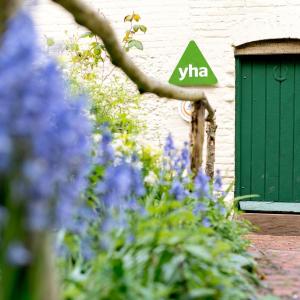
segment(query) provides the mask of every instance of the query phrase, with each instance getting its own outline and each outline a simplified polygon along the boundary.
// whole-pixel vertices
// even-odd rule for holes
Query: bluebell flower
[[[190,156],[189,145],[186,141],[184,144],[184,145],[183,149],[182,149],[180,157],[181,157],[182,165],[182,169],[185,170],[189,170],[190,166]]]
[[[195,193],[196,197],[201,198],[206,198],[210,199],[212,198],[211,196],[209,182],[209,177],[200,169],[195,179]]]
[[[215,204],[215,207],[218,211],[219,209],[220,214],[224,216],[227,214],[227,210],[225,206],[222,204],[218,202]]]
[[[24,266],[28,265],[31,261],[31,255],[29,251],[25,247],[22,243],[16,241],[12,241],[9,246],[6,255],[6,259],[9,264],[16,266]]]
[[[186,181],[186,174],[187,176],[190,172],[190,154],[188,144],[186,141],[184,144],[184,146],[180,152],[176,155],[174,154],[172,159],[171,162],[171,168],[176,172],[176,176],[183,180],[181,181]]]
[[[134,243],[136,239],[134,235],[132,234],[130,234],[127,238],[127,240],[126,240],[128,244],[133,244]]]
[[[10,21],[0,47],[0,176],[8,182],[11,193],[9,201],[16,201],[23,202],[25,207],[24,218],[25,223],[30,230],[43,230],[55,227],[67,226],[69,230],[76,227],[75,220],[81,205],[79,196],[86,186],[86,179],[90,166],[90,148],[91,128],[85,112],[85,99],[72,99],[66,87],[66,83],[55,62],[50,59],[43,54],[37,44],[37,37],[32,21],[26,13],[20,12],[15,18]],[[15,247],[11,249],[21,249]]]
[[[222,191],[223,183],[222,184],[222,179],[221,174],[219,169],[218,171],[217,169],[216,174],[214,181],[214,190],[218,192]]]
[[[227,212],[226,208],[223,206],[221,206],[220,209],[220,213],[225,216]]]
[[[203,226],[206,227],[210,227],[211,226],[211,222],[209,218],[208,217],[204,217],[202,221]]]
[[[127,214],[129,211],[133,211],[144,214],[144,211],[142,207],[138,202],[138,198],[144,195],[145,191],[142,177],[141,170],[135,166],[138,161],[138,157],[136,155],[132,155],[131,159],[123,157],[106,166],[102,180],[98,184],[96,188],[96,193],[100,201],[103,205],[103,209],[104,219],[102,225],[102,230],[110,232],[112,230],[116,228],[123,228],[127,226]],[[108,141],[107,147],[112,142]]]
[[[101,197],[103,202],[106,207],[119,207],[123,205],[125,200],[128,203],[129,198],[132,202],[135,197],[139,197],[143,195],[145,191],[142,180],[141,174],[139,170],[135,168],[129,163],[122,161],[121,163],[115,166],[113,165],[109,166],[106,170],[102,181],[98,185],[97,191]]]
[[[10,137],[6,134],[5,133],[0,131],[0,170],[6,169],[9,165],[9,157],[12,150],[12,142]]]
[[[169,134],[166,139],[166,142],[164,148],[164,152],[165,156],[169,157],[170,158],[174,157],[173,156],[174,150],[175,152],[175,147],[172,135],[170,134]]]
[[[180,181],[176,179],[172,183],[171,189],[169,190],[169,194],[175,198],[177,200],[182,200],[186,198],[188,194],[188,191],[186,191],[183,185]]]
[[[197,215],[201,212],[203,212],[207,210],[207,206],[203,203],[197,203],[194,208],[193,210],[193,214],[196,215]]]
[[[92,240],[90,236],[86,235],[80,242],[80,244],[81,254],[84,260],[88,260],[92,259],[95,255],[95,251],[94,253],[92,245]]]
[[[107,127],[103,127],[102,132],[102,138],[99,147],[97,157],[97,163],[101,165],[106,165],[110,163],[114,160],[115,156],[115,153],[112,144],[111,145],[112,139],[112,135],[108,128]]]
[[[58,242],[60,243],[56,243],[54,249],[55,249],[55,253],[59,256],[61,257],[65,257],[69,256],[70,252],[69,248],[62,242]]]

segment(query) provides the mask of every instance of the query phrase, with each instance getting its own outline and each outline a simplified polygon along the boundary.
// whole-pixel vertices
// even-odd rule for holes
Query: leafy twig
[[[51,0],[60,5],[72,14],[77,23],[87,28],[96,35],[101,38],[113,64],[123,70],[128,77],[135,83],[140,93],[153,93],[160,97],[163,97],[171,99],[195,101],[201,101],[208,112],[207,122],[215,122],[215,111],[211,106],[207,99],[205,93],[196,89],[186,89],[159,82],[159,81],[149,77],[137,67],[130,57],[126,53],[119,42],[114,30],[111,25],[104,16],[98,14],[84,3],[79,0]]]

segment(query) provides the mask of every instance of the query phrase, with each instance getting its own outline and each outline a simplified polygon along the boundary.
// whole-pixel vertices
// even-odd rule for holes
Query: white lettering
[[[181,81],[186,77],[188,70],[187,66],[186,69],[185,67],[183,71],[183,68],[179,68],[180,76],[181,76],[179,80]]]
[[[198,77],[198,68],[197,67],[193,67],[192,64],[189,64],[189,77],[193,77],[193,73],[194,71],[194,76],[197,77]]]
[[[190,63],[189,66],[183,69],[184,68],[179,68],[180,77],[179,80],[181,81],[185,79],[188,74],[189,78],[193,77],[208,77],[208,70],[206,67],[202,67],[198,68],[199,67],[193,67],[192,63],[191,65]]]
[[[208,69],[206,67],[202,67],[200,68],[199,69],[199,77],[207,77],[208,75]]]

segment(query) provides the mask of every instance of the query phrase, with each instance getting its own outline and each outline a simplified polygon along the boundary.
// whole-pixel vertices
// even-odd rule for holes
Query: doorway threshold
[[[239,201],[239,206],[240,210],[244,211],[259,212],[286,213],[300,213],[300,203],[279,202],[253,201]]]

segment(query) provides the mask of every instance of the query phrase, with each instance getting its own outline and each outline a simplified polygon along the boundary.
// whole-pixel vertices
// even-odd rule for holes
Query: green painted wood
[[[236,195],[240,195],[240,143],[240,113],[241,85],[241,63],[239,58],[237,56],[236,61],[236,77],[235,79],[236,93],[235,110],[236,108],[235,126],[236,130],[235,135],[235,179],[236,177],[235,184],[235,193]]]
[[[265,180],[265,199],[270,199],[274,201],[279,201],[278,195],[279,187],[278,185],[279,181],[279,137],[278,133],[280,128],[280,82],[274,80],[273,72],[277,65],[276,59],[270,59],[266,64],[266,132],[266,146],[265,165],[266,169]]]
[[[237,196],[252,194],[258,194],[259,197],[247,202],[255,204],[262,202],[262,204],[267,202],[290,203],[300,202],[300,58],[296,56],[280,55],[272,56],[258,56],[238,57],[236,67],[237,84],[236,95],[236,178],[237,186],[235,192]],[[277,208],[269,211],[277,211]]]
[[[241,161],[240,170],[240,195],[247,195],[251,193],[251,163],[252,159],[251,155],[252,133],[252,61],[246,60],[242,63],[241,74],[241,91],[240,114],[240,126],[241,130],[240,137],[240,163]]]
[[[294,167],[294,172],[293,176],[294,180],[293,191],[293,198],[295,202],[300,202],[300,112],[300,62],[300,58],[296,60],[295,67],[295,87],[294,108],[295,106],[294,113]]]
[[[291,203],[285,202],[273,202],[253,201],[240,201],[239,204],[240,209],[244,211],[254,211],[275,212],[285,212],[296,213],[300,213],[300,203],[295,203],[289,202]]]
[[[284,80],[281,82],[280,101],[280,130],[279,134],[280,142],[279,152],[280,154],[279,159],[280,163],[279,170],[280,177],[279,178],[279,201],[284,202],[288,202],[293,201],[293,184],[294,148],[294,89],[295,85],[294,78],[294,61],[290,58],[282,58],[281,67],[281,76]]]
[[[251,169],[251,193],[254,188],[256,194],[261,195],[255,200],[264,200],[265,196],[265,137],[265,117],[266,95],[266,65],[265,61],[261,59],[253,63],[252,82],[252,125],[251,129],[252,133],[251,158],[252,156]]]

